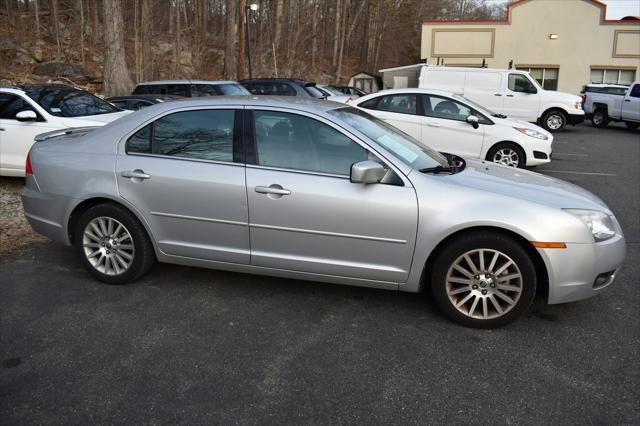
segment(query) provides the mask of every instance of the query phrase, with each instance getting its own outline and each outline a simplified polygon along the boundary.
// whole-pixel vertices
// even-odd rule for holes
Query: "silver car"
[[[611,283],[626,254],[623,233],[611,210],[592,193],[557,179],[496,164],[444,156],[363,111],[337,103],[299,98],[251,97],[217,98],[159,103],[99,128],[41,135],[28,156],[26,184],[22,197],[26,216],[34,229],[55,241],[74,246],[87,269],[96,278],[110,284],[127,284],[149,271],[155,261],[249,273],[413,292],[429,289],[443,314],[466,326],[489,328],[503,325],[523,315],[538,292],[552,305],[594,296]]]

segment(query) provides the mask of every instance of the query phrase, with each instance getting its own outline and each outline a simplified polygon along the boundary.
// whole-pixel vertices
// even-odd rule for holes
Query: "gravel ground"
[[[24,217],[22,205],[20,198],[20,193],[24,184],[24,179],[18,178],[0,177],[0,257],[5,257],[19,252],[23,250],[48,241],[48,239],[35,233]]]

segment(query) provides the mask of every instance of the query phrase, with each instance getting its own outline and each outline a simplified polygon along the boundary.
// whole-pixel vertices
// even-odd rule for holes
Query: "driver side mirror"
[[[32,110],[24,110],[19,112],[18,112],[15,117],[18,121],[23,122],[36,121],[37,119],[37,114]]]
[[[382,180],[386,173],[386,170],[383,165],[375,161],[369,160],[354,163],[351,167],[350,178],[350,183],[358,183],[371,184],[378,183]]]
[[[477,116],[473,115],[469,115],[466,119],[467,123],[471,124],[474,129],[477,129],[479,126],[479,119]]]
[[[529,85],[526,91],[527,94],[535,94],[537,93],[537,89],[536,88],[533,84],[529,84]]]

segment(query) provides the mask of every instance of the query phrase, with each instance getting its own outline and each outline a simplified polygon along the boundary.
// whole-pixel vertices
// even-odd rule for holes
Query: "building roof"
[[[478,19],[465,19],[443,20],[436,19],[434,20],[423,20],[423,24],[503,24],[511,24],[512,9],[516,7],[534,0],[512,0],[507,6],[507,16],[503,19],[486,20]],[[601,23],[606,24],[627,24],[636,25],[640,24],[640,20],[635,20],[626,18],[620,19],[607,19],[606,17],[607,5],[599,0],[581,0],[601,9]]]
[[[424,66],[428,66],[427,65],[426,63],[418,63],[420,64],[416,64],[403,66],[388,68],[379,70],[380,73],[385,72],[397,71],[399,70],[417,68]]]

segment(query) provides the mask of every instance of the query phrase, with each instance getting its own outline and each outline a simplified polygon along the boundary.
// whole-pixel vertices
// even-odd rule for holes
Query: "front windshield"
[[[487,108],[476,103],[461,95],[456,94],[452,96],[458,100],[463,102],[466,103],[471,106],[479,112],[483,113],[486,115],[495,116],[500,115]]]
[[[448,164],[446,157],[429,147],[381,120],[361,110],[351,107],[344,107],[333,110],[327,112],[331,115],[337,117],[380,145],[391,153],[397,158],[413,168],[420,169],[430,168],[440,166],[446,167]]]
[[[110,103],[84,91],[74,89],[70,87],[34,87],[25,89],[25,93],[36,102],[50,114],[59,117],[65,117],[69,118],[113,113],[122,111],[122,109],[118,108]]]
[[[251,93],[239,84],[220,84],[216,86],[222,93],[223,95],[228,96],[242,96],[251,95]]]

